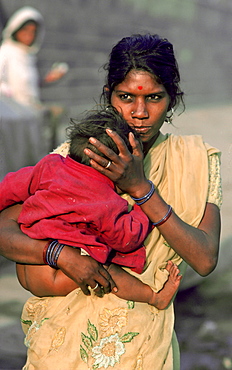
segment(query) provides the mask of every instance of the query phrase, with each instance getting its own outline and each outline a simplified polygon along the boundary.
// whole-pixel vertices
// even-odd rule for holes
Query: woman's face
[[[138,70],[131,70],[126,77],[124,81],[116,86],[111,97],[111,104],[121,113],[128,124],[136,130],[139,134],[143,143],[149,142],[157,137],[160,129],[166,117],[170,101],[170,99],[165,88],[162,84],[158,84],[155,78],[149,72]]]
[[[16,40],[21,43],[25,45],[30,46],[32,45],[34,41],[36,36],[37,26],[35,23],[28,23],[19,30],[17,32],[15,36]]]

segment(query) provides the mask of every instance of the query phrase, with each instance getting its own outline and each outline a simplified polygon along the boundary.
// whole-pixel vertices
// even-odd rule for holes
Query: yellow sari
[[[94,295],[85,296],[80,289],[76,289],[65,297],[30,298],[25,304],[22,315],[23,328],[26,335],[25,342],[28,348],[28,358],[23,370],[85,370],[102,369],[127,370],[179,370],[179,352],[178,345],[174,331],[174,320],[173,303],[166,310],[159,310],[147,304],[123,300],[112,294],[99,298]],[[205,144],[200,136],[185,136],[161,135],[151,149],[144,160],[145,175],[153,181],[163,199],[172,206],[177,215],[188,224],[197,227],[202,219],[208,195],[209,178],[208,157],[219,152],[215,149]],[[165,241],[156,227],[145,241],[147,256],[147,261],[144,271],[141,275],[133,274],[157,292],[162,288],[169,275],[165,269],[166,263],[169,259],[179,265],[182,275],[185,271],[186,264]],[[124,195],[129,203],[134,204],[129,196]],[[63,153],[61,147],[58,152]]]

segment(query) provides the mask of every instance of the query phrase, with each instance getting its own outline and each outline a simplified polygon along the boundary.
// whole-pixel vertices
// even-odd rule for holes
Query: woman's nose
[[[141,101],[135,104],[131,113],[132,117],[135,118],[141,119],[148,118],[148,112],[147,110],[146,103]]]

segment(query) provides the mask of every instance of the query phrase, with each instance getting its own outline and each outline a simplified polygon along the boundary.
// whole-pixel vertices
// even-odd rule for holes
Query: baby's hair
[[[94,110],[87,112],[87,113],[82,120],[71,119],[70,125],[67,129],[68,138],[70,142],[70,152],[69,154],[71,158],[78,162],[86,165],[90,165],[90,158],[84,153],[84,149],[88,148],[92,151],[103,157],[106,157],[89,142],[89,138],[93,137],[97,139],[102,143],[111,149],[117,154],[119,153],[117,146],[105,130],[108,128],[116,132],[124,141],[131,153],[132,149],[128,137],[129,133],[133,132],[134,136],[140,141],[138,134],[132,129],[118,112],[113,107],[108,107],[100,110]]]

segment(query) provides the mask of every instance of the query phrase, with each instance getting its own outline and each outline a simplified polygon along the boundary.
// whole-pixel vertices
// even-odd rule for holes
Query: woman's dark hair
[[[89,142],[89,137],[94,137],[118,154],[118,147],[106,132],[106,129],[109,128],[117,132],[124,141],[131,153],[132,149],[128,139],[129,132],[133,132],[136,138],[140,141],[138,134],[131,128],[117,111],[112,107],[107,107],[106,109],[94,110],[87,113],[82,120],[71,119],[71,123],[67,130],[68,138],[70,142],[70,152],[69,154],[71,158],[78,162],[86,165],[90,165],[90,158],[84,153],[84,149],[87,148],[101,156],[106,157]]]
[[[163,39],[158,35],[147,34],[143,35],[137,34],[129,37],[125,37],[114,46],[111,52],[108,63],[103,67],[108,73],[106,80],[106,85],[107,89],[104,88],[102,95],[105,103],[110,104],[112,92],[117,85],[123,82],[126,76],[132,69],[145,71],[150,73],[155,76],[157,82],[164,85],[170,98],[170,103],[169,110],[178,106],[181,101],[184,107],[183,94],[179,86],[180,78],[178,66],[174,53],[172,44],[167,39]]]
[[[31,19],[30,19],[26,21],[22,24],[20,26],[17,30],[12,33],[11,38],[15,41],[17,41],[17,32],[23,28],[25,26],[29,24],[34,24],[38,27],[39,26],[37,22],[35,20]]]

